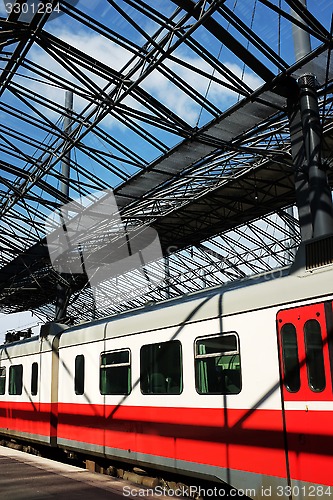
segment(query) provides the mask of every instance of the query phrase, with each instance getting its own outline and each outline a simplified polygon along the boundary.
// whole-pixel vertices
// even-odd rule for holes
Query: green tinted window
[[[22,393],[23,379],[23,367],[20,363],[20,365],[14,365],[10,366],[9,371],[9,394],[12,395],[21,395]]]
[[[5,393],[6,375],[6,367],[0,367],[0,395],[4,395]]]
[[[182,366],[182,350],[180,341],[170,341],[161,343],[143,345],[140,352],[140,386],[142,394],[179,394],[183,391]]]
[[[104,395],[128,395],[131,390],[131,375],[130,352],[128,349],[106,352],[101,354],[100,363],[100,392]]]
[[[195,341],[195,375],[197,392],[201,394],[238,394],[241,390],[241,368],[238,336],[234,332],[208,337],[201,337]]]

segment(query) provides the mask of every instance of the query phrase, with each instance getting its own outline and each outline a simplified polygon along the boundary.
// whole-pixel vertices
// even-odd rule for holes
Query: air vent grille
[[[325,238],[311,242],[306,244],[305,251],[306,249],[306,269],[309,270],[333,263],[333,235]]]

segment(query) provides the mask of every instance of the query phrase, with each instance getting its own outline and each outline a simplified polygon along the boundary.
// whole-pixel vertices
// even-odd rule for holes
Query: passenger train
[[[293,267],[154,304],[103,319],[70,327],[55,323],[44,324],[38,336],[5,344],[0,347],[0,435],[109,459],[228,484],[240,491],[251,491],[250,498],[330,498],[333,492],[333,236],[302,244]]]

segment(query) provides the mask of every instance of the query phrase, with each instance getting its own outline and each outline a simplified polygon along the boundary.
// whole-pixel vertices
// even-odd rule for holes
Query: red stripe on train
[[[140,407],[67,404],[59,403],[57,408],[49,404],[15,403],[0,403],[0,428],[20,431],[33,434],[54,435],[57,426],[58,438],[114,448],[155,455],[168,458],[280,477],[286,477],[286,461],[281,412],[277,410],[252,410],[151,407]],[[333,468],[333,446],[332,411],[308,411],[288,411],[288,424],[291,431],[288,440],[290,444],[289,459],[296,474],[294,479],[323,484],[332,485],[331,472]],[[313,429],[311,435],[304,431],[309,428]],[[302,453],[299,452],[301,441]]]
[[[183,408],[135,407],[124,406],[112,407],[108,406],[104,409],[103,405],[81,405],[59,404],[59,417],[58,436],[65,439],[83,441],[97,445],[109,447],[162,456],[166,458],[196,462],[209,465],[281,477],[286,477],[286,456],[283,430],[282,413],[277,410],[252,410]],[[322,484],[332,485],[333,456],[333,444],[332,413],[328,411],[306,412],[306,427],[312,429],[311,435],[304,436],[297,428],[302,428],[303,411],[289,411],[288,422],[293,419],[296,424],[291,436],[290,458],[297,463],[295,479]],[[299,452],[299,439],[304,439],[304,446],[300,456]],[[75,426],[79,416],[80,428]]]
[[[9,401],[10,402],[0,401],[0,429],[16,431],[36,435],[55,437],[56,433],[57,423],[57,412],[56,414],[57,405],[52,404],[29,402],[22,403]]]

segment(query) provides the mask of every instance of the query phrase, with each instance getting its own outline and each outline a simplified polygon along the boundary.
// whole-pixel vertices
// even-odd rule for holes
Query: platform
[[[96,473],[71,465],[65,464],[12,449],[0,446],[0,500],[44,500],[53,498],[59,500],[77,499],[94,500],[111,500],[142,497],[147,499],[168,498],[162,494],[153,495],[150,490],[142,486],[132,484],[116,478]]]

